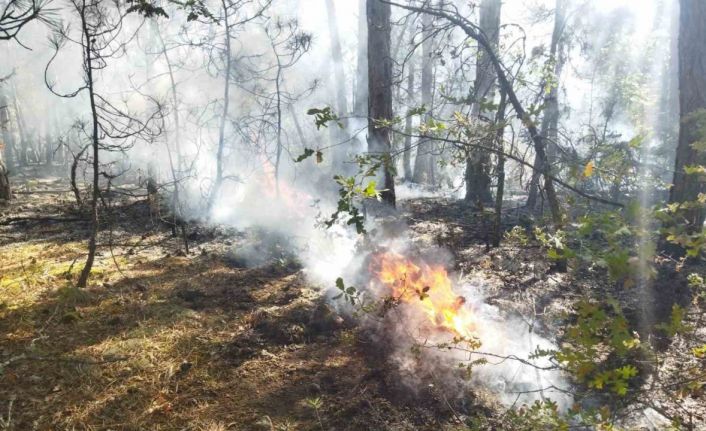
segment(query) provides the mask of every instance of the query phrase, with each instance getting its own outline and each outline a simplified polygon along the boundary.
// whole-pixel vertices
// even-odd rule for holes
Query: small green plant
[[[358,299],[359,293],[355,287],[351,286],[346,286],[342,278],[338,277],[336,280],[336,287],[341,293],[332,298],[335,300],[339,299],[343,296],[344,300],[354,306]]]
[[[520,226],[514,226],[511,230],[506,232],[504,236],[505,240],[508,242],[516,244],[520,246],[527,246],[529,243],[529,237],[526,232],[525,229]]]
[[[657,329],[661,330],[669,336],[673,337],[678,334],[685,334],[691,331],[693,328],[685,322],[685,318],[686,310],[677,304],[673,304],[670,316],[670,321],[656,325]]]
[[[576,305],[576,321],[567,327],[564,345],[557,351],[537,351],[535,356],[552,356],[580,382],[595,390],[602,391],[607,389],[620,396],[626,396],[630,380],[638,375],[638,368],[633,364],[634,354],[641,345],[639,338],[631,332],[627,321],[617,301],[609,299],[606,304],[583,300]]]
[[[322,422],[319,411],[323,406],[323,400],[319,397],[312,398],[307,398],[306,403],[310,408],[314,410],[317,420],[322,431],[324,430],[323,422]]]
[[[695,301],[706,302],[706,282],[702,276],[696,273],[690,273],[687,278],[688,284],[692,291],[694,296]]]

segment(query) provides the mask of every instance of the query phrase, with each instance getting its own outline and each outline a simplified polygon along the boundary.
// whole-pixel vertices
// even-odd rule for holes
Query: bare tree
[[[16,39],[19,33],[26,25],[34,20],[39,20],[47,23],[51,23],[49,16],[51,12],[48,7],[51,0],[9,0],[2,8],[0,15],[0,40],[7,40]]]
[[[236,29],[262,16],[264,11],[268,8],[272,0],[263,0],[261,3],[255,0],[221,0],[221,10],[220,15],[217,19],[223,26],[222,44],[209,47],[212,51],[217,51],[223,59],[222,71],[224,81],[222,108],[219,116],[218,137],[216,156],[216,172],[208,198],[207,207],[209,215],[219,195],[224,178],[224,154],[226,147],[226,126],[228,122],[231,101],[230,96],[234,62],[233,41],[236,37]]]
[[[89,108],[89,121],[82,123],[82,133],[89,142],[91,153],[90,161],[92,174],[90,203],[91,227],[89,235],[87,259],[77,283],[77,287],[85,287],[95,260],[100,220],[99,203],[102,196],[101,189],[101,177],[105,177],[109,182],[117,176],[109,173],[109,167],[101,162],[101,151],[122,151],[139,139],[151,140],[161,132],[151,128],[151,121],[161,116],[161,108],[158,104],[155,110],[149,114],[147,120],[143,121],[133,114],[119,107],[100,92],[98,88],[98,72],[107,68],[110,61],[125,55],[127,45],[134,37],[136,32],[127,32],[124,21],[128,12],[121,7],[120,3],[104,0],[71,0],[71,8],[72,18],[77,20],[80,30],[78,34],[73,34],[68,26],[56,30],[52,41],[54,52],[45,69],[45,80],[48,88],[59,97],[72,98],[86,92]],[[51,68],[59,53],[67,43],[80,47],[82,54],[83,84],[73,91],[60,92],[49,78]]]

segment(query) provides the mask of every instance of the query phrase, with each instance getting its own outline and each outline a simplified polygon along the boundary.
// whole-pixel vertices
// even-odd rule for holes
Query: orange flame
[[[444,267],[439,265],[429,265],[424,262],[415,262],[399,254],[392,252],[385,252],[377,255],[373,258],[373,271],[377,276],[377,282],[390,290],[392,299],[413,307],[418,307],[420,311],[427,315],[432,325],[437,328],[443,328],[457,336],[469,339],[474,338],[476,325],[474,317],[468,307],[464,306],[466,299],[454,292],[453,285]]]

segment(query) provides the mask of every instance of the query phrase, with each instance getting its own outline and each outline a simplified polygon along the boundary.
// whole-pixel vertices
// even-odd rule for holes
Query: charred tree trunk
[[[691,146],[705,137],[699,130],[706,112],[706,42],[706,2],[699,0],[680,0],[679,58],[680,108],[681,119],[673,182],[669,198],[670,203],[695,202],[700,194],[706,192],[705,184],[700,175],[686,174],[685,167],[696,165],[706,165],[706,152],[699,151]],[[700,232],[703,228],[705,213],[704,205],[693,205],[682,212],[688,224],[687,231],[691,233]]]
[[[431,34],[433,23],[433,18],[425,13],[422,17],[422,36],[424,39],[422,46],[421,96],[422,98],[422,103],[426,108],[425,121],[429,121],[432,117],[433,106],[433,39]],[[433,157],[432,150],[432,141],[427,139],[423,139],[418,142],[415,161],[413,181],[419,184],[430,184],[432,180]]]
[[[558,123],[560,114],[558,100],[560,77],[566,60],[563,35],[565,25],[567,4],[566,0],[556,0],[555,19],[550,49],[550,56],[547,64],[553,67],[551,87],[544,99],[544,114],[541,125],[540,132],[545,139],[547,150],[548,162],[552,164],[558,143]],[[534,166],[529,187],[529,193],[526,206],[531,212],[536,209],[539,192],[539,182],[542,170],[542,160],[535,154]]]
[[[466,162],[466,171],[465,175],[466,189],[465,201],[487,203],[492,202],[490,173],[490,154],[486,151],[472,148]],[[471,115],[475,118],[488,115],[481,108],[481,102],[487,99],[493,101],[496,82],[496,75],[488,54],[479,48],[474,87],[474,100]],[[497,49],[499,40],[501,0],[484,0],[480,6],[480,19],[479,28],[493,48]],[[489,137],[491,141],[495,139],[494,134]]]
[[[411,163],[412,131],[412,116],[407,115],[405,122],[405,135],[403,157],[403,163],[404,177],[406,181],[412,181],[413,173]],[[408,106],[410,109],[414,107],[415,101],[414,93],[415,81],[415,67],[414,60],[410,59],[408,63],[407,90],[407,96]]]
[[[392,160],[390,152],[391,148],[391,131],[389,127],[378,127],[377,120],[392,120],[393,116],[392,107],[392,59],[390,53],[391,19],[391,9],[389,4],[384,3],[380,0],[367,0],[368,38],[368,79],[369,83],[368,136],[368,149],[369,153],[379,156],[383,162],[384,190],[381,195],[384,202],[395,207],[395,191]]]

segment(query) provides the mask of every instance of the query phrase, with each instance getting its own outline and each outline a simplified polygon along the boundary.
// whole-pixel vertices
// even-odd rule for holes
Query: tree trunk
[[[389,127],[380,127],[376,126],[376,120],[389,120],[393,119],[392,104],[392,59],[390,55],[391,17],[391,6],[379,0],[367,0],[368,34],[368,70],[369,92],[368,127],[368,149],[369,153],[380,156],[383,162],[384,190],[381,195],[384,202],[395,207],[395,191],[392,161],[390,153],[391,145],[391,131]]]
[[[467,161],[465,177],[466,187],[465,201],[488,203],[492,201],[492,196],[490,190],[490,154],[486,151],[471,148]],[[488,112],[482,112],[480,105],[483,100],[493,101],[496,83],[496,74],[486,52],[479,48],[476,70],[476,76],[474,86],[474,100],[471,114],[473,118],[480,118],[480,116],[488,116]],[[480,6],[480,20],[479,27],[494,49],[498,48],[499,39],[501,0],[483,0]],[[486,141],[491,140],[485,144],[491,144],[495,138],[493,133]]]
[[[430,34],[433,26],[433,18],[425,13],[422,17],[422,36],[424,39],[422,47],[421,95],[423,104],[427,110],[425,117],[425,121],[429,121],[432,117],[433,105],[433,39]],[[432,180],[433,154],[432,153],[432,141],[427,139],[421,139],[417,146],[417,151],[415,161],[413,181],[419,184],[430,184]]]
[[[12,153],[12,134],[10,128],[10,121],[9,108],[7,105],[7,100],[3,93],[0,93],[0,129],[2,132],[2,142],[0,142],[0,200],[10,200],[12,196],[9,178],[8,168],[5,163],[5,159],[11,160],[11,158],[5,156]],[[8,163],[10,168],[13,166]]]
[[[89,30],[86,13],[86,5],[84,0],[81,10],[81,20],[83,35],[85,39],[84,56],[87,86],[91,111],[92,129],[91,143],[93,152],[92,169],[91,219],[91,229],[89,238],[87,259],[79,278],[77,285],[79,287],[85,287],[95,259],[97,238],[99,226],[98,200],[100,196],[99,183],[100,174],[99,151],[99,132],[98,115],[95,100],[93,73],[92,45],[93,41],[93,36]]]
[[[19,105],[15,89],[13,97],[13,102],[14,108],[20,140],[19,147],[17,150],[18,154],[17,161],[20,166],[28,166],[28,160],[27,153],[28,155],[29,138]]]
[[[407,115],[405,122],[405,135],[403,158],[403,163],[404,177],[406,181],[412,181],[413,173],[411,163],[412,131],[412,116]],[[412,57],[408,63],[407,90],[407,100],[408,108],[413,109],[415,102],[414,92],[415,82],[415,67],[414,60]]]
[[[550,50],[549,64],[553,63],[553,72],[551,88],[544,98],[544,114],[541,125],[540,132],[546,140],[548,161],[552,163],[557,150],[559,111],[558,97],[560,78],[566,58],[564,47],[563,33],[565,25],[567,4],[566,0],[556,0],[555,17]],[[535,154],[534,166],[529,187],[529,193],[526,206],[529,210],[534,211],[536,207],[539,193],[539,181],[542,169],[542,164],[540,158]]]
[[[225,43],[225,58],[226,64],[224,72],[224,96],[223,107],[220,119],[218,144],[216,158],[216,175],[208,201],[207,208],[209,217],[219,194],[223,179],[223,157],[225,145],[225,128],[228,116],[230,97],[230,77],[232,64],[231,53],[231,45],[229,15],[228,7],[224,0],[222,4],[224,15]]]
[[[174,122],[174,142],[177,160],[175,165],[170,145],[168,141],[165,144],[167,150],[174,188],[172,203],[173,218],[172,231],[174,237],[177,233],[177,225],[179,225],[186,253],[189,253],[189,246],[186,234],[186,224],[182,216],[182,209],[180,199],[180,176],[183,170],[183,157],[181,147],[181,132],[177,86],[172,63],[167,50],[166,45],[162,36],[158,24],[154,21],[154,28],[160,43],[161,52],[167,66],[168,73],[170,80],[170,84]]]
[[[498,159],[497,164],[498,179],[497,190],[495,200],[495,215],[494,226],[493,247],[499,247],[502,236],[502,207],[504,195],[505,175],[504,136],[505,124],[506,95],[501,91],[501,98],[496,116],[495,123],[497,127],[496,132],[496,145],[498,149]]]
[[[331,47],[331,57],[333,64],[333,72],[336,101],[336,112],[341,117],[346,117],[348,113],[348,101],[346,95],[346,82],[344,68],[344,62],[338,29],[338,25],[334,0],[326,0],[326,8],[329,28],[329,32]],[[348,150],[350,145],[347,143],[341,145],[337,145],[333,148],[332,161],[332,166],[335,172],[344,170],[346,160],[349,152]],[[344,130],[338,127],[330,127],[329,131],[333,144],[339,144],[348,140]],[[343,120],[344,124],[347,122]]]
[[[359,117],[366,118],[368,114],[368,70],[367,47],[368,30],[367,19],[367,0],[359,0],[358,35],[357,66],[354,111],[355,115]]]
[[[706,153],[692,148],[692,144],[703,140],[704,136],[699,129],[706,112],[706,61],[706,3],[702,0],[680,0],[679,58],[680,106],[681,119],[673,182],[669,198],[670,203],[680,203],[696,201],[700,193],[706,192],[705,184],[700,175],[687,175],[684,167],[696,165],[706,165]],[[688,222],[687,232],[694,233],[700,231],[703,227],[705,213],[703,204],[684,209],[682,213]]]

